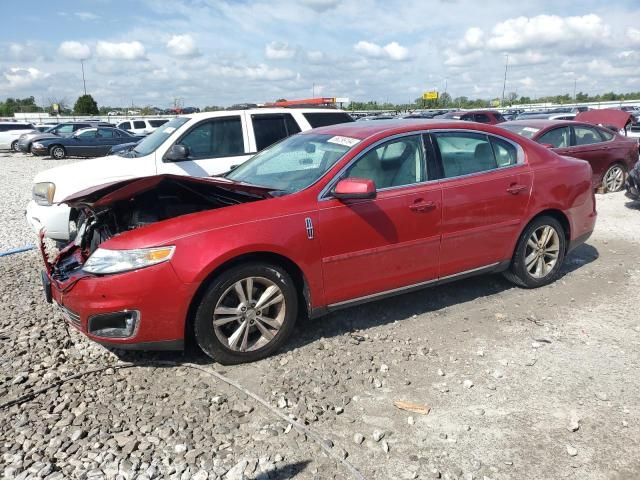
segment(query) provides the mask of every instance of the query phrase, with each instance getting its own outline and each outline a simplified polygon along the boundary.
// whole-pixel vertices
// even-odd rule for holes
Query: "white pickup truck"
[[[279,108],[258,108],[254,109],[210,112],[185,115],[174,118],[145,138],[127,153],[99,158],[62,166],[41,172],[35,176],[31,200],[26,209],[27,220],[36,232],[44,231],[47,237],[62,242],[74,239],[76,231],[75,212],[60,202],[71,194],[91,187],[124,179],[162,174],[176,174],[202,177],[220,174],[245,161],[259,151],[288,136],[317,127],[353,121],[347,113],[339,110],[300,108],[295,109]]]

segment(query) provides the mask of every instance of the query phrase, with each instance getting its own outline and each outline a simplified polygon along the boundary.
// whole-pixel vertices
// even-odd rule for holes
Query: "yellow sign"
[[[437,100],[439,95],[437,91],[429,91],[423,93],[422,98],[424,100]]]

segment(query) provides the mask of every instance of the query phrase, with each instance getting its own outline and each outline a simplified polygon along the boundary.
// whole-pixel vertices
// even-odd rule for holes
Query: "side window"
[[[69,134],[73,132],[73,125],[71,124],[64,124],[66,125],[61,125],[56,128],[54,132],[54,133],[59,134]]]
[[[442,162],[444,177],[449,178],[476,173],[492,170],[498,167],[492,146],[486,135],[467,132],[446,132],[434,134]]]
[[[566,148],[570,146],[570,133],[568,127],[561,127],[549,131],[540,136],[536,141],[541,144],[551,145],[555,148]]]
[[[78,134],[77,136],[84,139],[95,138],[97,134],[97,129],[89,129]]]
[[[488,115],[480,113],[474,115],[474,119],[476,122],[483,123],[489,123],[490,121],[490,119]]]
[[[342,123],[352,122],[354,121],[347,113],[341,112],[309,112],[302,114],[309,123],[312,128],[316,128],[326,126]]]
[[[146,125],[144,121],[134,121],[133,124],[135,129],[145,129],[146,127]]]
[[[274,115],[270,114],[259,115],[251,115],[254,131],[257,151],[260,151],[284,138],[299,132],[300,130],[297,124],[290,114],[283,115],[279,114]]]
[[[504,167],[517,164],[517,150],[514,145],[502,139],[495,137],[489,137],[491,142],[498,167]]]
[[[240,116],[230,116],[215,119],[201,123],[188,132],[179,142],[179,143],[189,148],[189,155],[190,159],[221,157],[240,155],[244,154],[244,147],[242,125]]]
[[[123,122],[119,124],[118,123],[117,128],[118,128],[122,129],[127,130],[131,129],[131,123],[129,122]]]
[[[613,132],[603,129],[598,129],[597,131],[599,132],[604,141],[609,141],[613,139],[615,135]]]
[[[595,129],[588,127],[578,126],[580,127],[574,127],[575,141],[576,146],[593,144],[601,142],[602,140],[598,133]]]
[[[98,136],[102,137],[103,138],[112,138],[118,135],[114,135],[114,130],[110,128],[99,128],[98,131]]]
[[[346,173],[346,177],[372,179],[378,189],[408,185],[424,181],[426,177],[425,160],[423,154],[422,140],[420,135],[404,137],[391,141],[369,151],[352,165]]]
[[[81,129],[88,128],[92,125],[84,123],[83,123],[79,124],[73,124],[73,131],[76,131]]]
[[[506,121],[506,120],[502,114],[498,112],[494,113],[494,115],[497,122],[501,123]]]

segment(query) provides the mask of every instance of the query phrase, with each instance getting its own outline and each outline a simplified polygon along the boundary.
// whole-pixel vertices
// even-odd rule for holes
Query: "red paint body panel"
[[[300,269],[307,285],[313,310],[360,297],[421,283],[499,262],[509,262],[520,233],[528,222],[539,213],[551,209],[562,212],[570,223],[570,241],[579,239],[593,231],[596,216],[589,163],[563,158],[539,144],[494,126],[456,121],[403,120],[396,122],[376,122],[341,124],[311,131],[362,139],[316,183],[302,192],[181,216],[116,235],[100,245],[106,249],[132,249],[168,245],[177,247],[170,262],[135,271],[99,277],[75,275],[63,285],[54,285],[53,293],[56,300],[80,315],[82,328],[85,332],[88,315],[125,309],[141,311],[142,318],[137,334],[132,338],[111,343],[140,343],[182,339],[188,311],[197,289],[219,268],[228,262],[248,254],[267,253],[284,257]],[[507,138],[519,144],[525,152],[525,163],[476,175],[420,183],[396,189],[380,190],[375,199],[347,200],[320,197],[323,190],[352,158],[378,140],[407,132],[437,129],[484,131]],[[312,234],[306,228],[307,218],[314,224]]]

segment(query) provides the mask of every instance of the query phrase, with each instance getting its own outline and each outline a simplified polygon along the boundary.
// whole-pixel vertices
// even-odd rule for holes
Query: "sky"
[[[346,97],[358,101],[409,103],[428,90],[446,91],[454,97],[499,98],[502,93],[505,65],[508,60],[506,91],[533,97],[577,91],[591,93],[640,91],[640,0],[518,0],[152,0],[66,0],[25,2],[2,0],[3,27],[0,31],[0,98],[34,96],[40,105],[65,99],[72,104],[83,91],[81,59],[84,63],[87,90],[100,105],[172,107],[176,99],[185,106],[223,105],[320,96]]]

